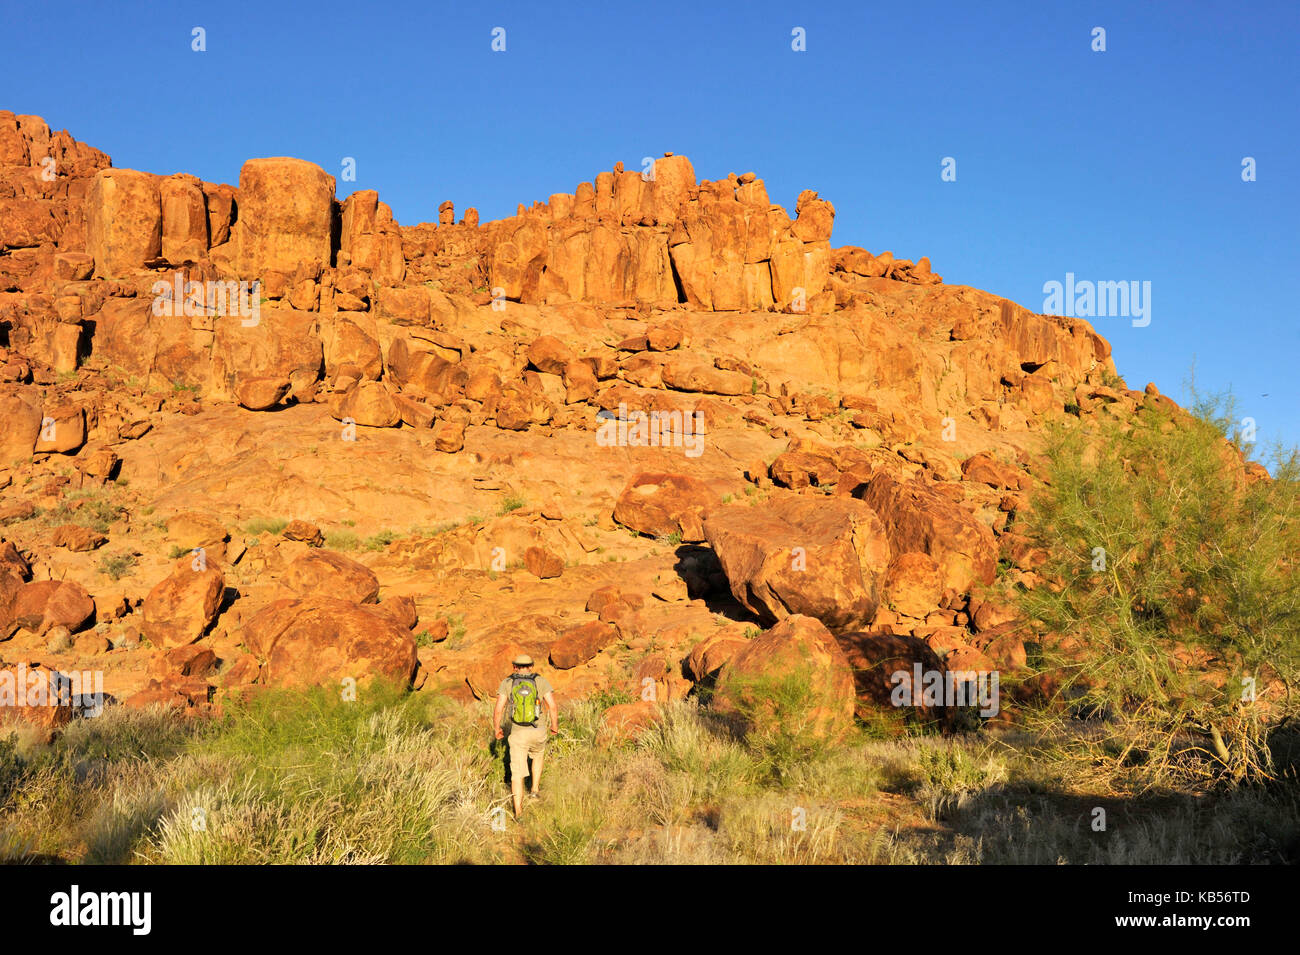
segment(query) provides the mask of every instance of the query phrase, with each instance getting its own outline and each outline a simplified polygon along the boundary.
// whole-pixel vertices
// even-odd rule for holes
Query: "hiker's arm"
[[[492,722],[496,739],[502,739],[504,736],[504,731],[501,726],[502,718],[507,702],[507,697],[498,695],[495,705]]]
[[[558,711],[553,692],[548,692],[543,699],[549,711],[551,733],[558,733]]]

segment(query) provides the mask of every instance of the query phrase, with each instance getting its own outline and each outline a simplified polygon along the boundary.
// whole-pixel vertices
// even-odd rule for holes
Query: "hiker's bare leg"
[[[531,792],[535,794],[539,792],[544,757],[544,753],[540,753],[532,758],[531,765]]]
[[[512,775],[511,785],[514,813],[516,819],[519,818],[522,812],[522,807],[524,786],[523,777],[516,775]]]

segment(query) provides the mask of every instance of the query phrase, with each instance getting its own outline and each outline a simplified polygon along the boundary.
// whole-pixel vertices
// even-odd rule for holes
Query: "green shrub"
[[[600,688],[589,696],[588,700],[601,712],[613,706],[634,702],[636,698],[622,686],[618,685]]]
[[[108,499],[103,492],[92,491],[70,493],[66,499],[53,508],[41,515],[43,522],[50,526],[69,524],[86,527],[100,533],[107,533],[111,525],[119,520],[126,511],[124,507]],[[71,506],[76,502],[81,502],[75,507]]]
[[[717,691],[726,709],[738,716],[745,743],[758,761],[776,781],[783,783],[798,764],[815,761],[825,754],[826,744],[824,702],[813,688],[813,665],[805,662],[777,673],[746,674],[727,673]]]
[[[137,563],[137,557],[129,552],[102,558],[98,566],[99,572],[114,581],[120,580],[123,576],[129,576],[134,570]]]
[[[7,809],[14,794],[20,786],[26,774],[26,764],[17,749],[17,733],[11,733],[7,736],[0,737],[0,813]]]
[[[393,530],[384,530],[377,534],[373,535],[365,540],[364,545],[365,549],[371,551],[378,551],[386,549],[398,536]]]
[[[464,640],[466,636],[467,630],[463,614],[453,614],[446,617],[449,627],[449,635],[447,641],[447,646],[452,649],[458,648]]]
[[[1103,749],[1116,764],[1179,767],[1198,776],[1269,774],[1271,762],[1265,741],[1269,724],[1281,716],[1300,667],[1300,482],[1300,459],[1295,451],[1274,454],[1274,480],[1245,478],[1239,449],[1226,440],[1235,417],[1229,400],[1200,401],[1194,416],[1142,409],[1131,423],[1103,419],[1095,428],[1059,427],[1050,433],[1046,453],[1051,472],[1022,517],[1023,531],[1048,557],[1038,571],[1048,583],[1017,595],[1023,610],[1046,631],[1078,639],[1082,650],[1067,654],[1056,639],[1044,640],[1038,669],[1051,674],[1082,712],[1105,716],[1118,733]],[[1226,672],[1226,684],[1215,685],[1198,661],[1214,661],[1214,668]],[[1242,688],[1254,680],[1255,702]]]
[[[254,518],[247,523],[244,528],[245,533],[251,536],[256,536],[264,533],[268,533],[275,537],[281,534],[289,522],[284,519]]]
[[[357,550],[361,545],[361,540],[355,533],[345,531],[341,532],[332,532],[325,535],[325,547],[332,550],[348,552]]]

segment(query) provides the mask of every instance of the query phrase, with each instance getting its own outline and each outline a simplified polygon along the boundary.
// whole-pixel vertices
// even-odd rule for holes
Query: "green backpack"
[[[511,675],[512,685],[509,697],[512,722],[519,725],[536,725],[539,716],[538,701],[538,691],[535,675]]]

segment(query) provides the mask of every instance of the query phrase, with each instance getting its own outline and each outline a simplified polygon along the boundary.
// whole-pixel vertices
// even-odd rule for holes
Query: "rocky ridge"
[[[807,189],[789,215],[753,173],[700,181],[687,157],[666,154],[643,174],[621,165],[493,223],[443,202],[436,223],[400,226],[374,190],[336,200],[334,177],[298,158],[249,159],[234,186],[113,168],[107,156],[34,118],[0,111],[0,660],[53,671],[101,669],[113,700],[205,711],[237,688],[392,679],[466,700],[489,693],[519,648],[546,660],[562,697],[617,691],[648,706],[785,664],[796,643],[821,662],[827,728],[879,706],[891,662],[1015,674],[1032,634],[988,589],[997,574],[1034,587],[1036,559],[1014,521],[1040,474],[1036,438],[1049,420],[1130,414],[1144,404],[1172,404],[1153,387],[1133,392],[1116,376],[1108,345],[1085,321],[1040,315],[977,289],[944,284],[928,262],[831,244],[834,206]]]

